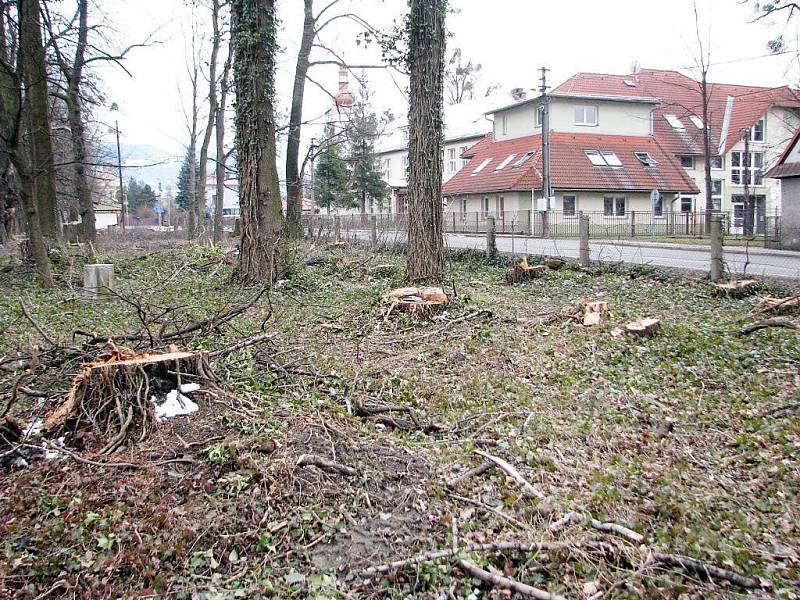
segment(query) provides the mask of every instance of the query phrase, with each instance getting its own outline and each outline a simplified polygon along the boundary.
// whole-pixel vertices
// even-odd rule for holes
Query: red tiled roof
[[[553,188],[569,190],[648,191],[655,189],[667,192],[698,192],[696,185],[680,166],[674,157],[669,155],[652,137],[554,133],[551,136],[551,179]],[[507,191],[524,191],[541,188],[541,135],[536,135],[495,142],[490,135],[468,151],[474,154],[467,165],[444,185],[443,194],[450,195]],[[584,151],[591,150],[612,150],[622,163],[623,167],[598,167],[591,164]],[[649,153],[656,162],[656,166],[648,167],[641,163],[633,154],[640,151]],[[536,151],[535,156],[519,168],[513,164],[528,151]],[[511,153],[516,156],[501,170],[495,170]],[[473,175],[474,170],[487,159],[492,159],[484,169]]]
[[[678,72],[644,69],[634,75],[618,75],[587,73],[579,73],[555,88],[554,92],[628,96],[635,94],[661,99],[662,103],[654,112],[654,134],[665,149],[675,154],[703,154],[702,132],[688,119],[691,114],[702,118],[702,96],[700,83]],[[709,83],[709,123],[711,127],[711,144],[715,155],[719,149],[721,136],[726,133],[721,153],[727,153],[741,138],[743,131],[751,127],[774,105],[800,108],[800,101],[796,93],[787,86],[775,88]],[[679,118],[685,127],[685,131],[676,131],[666,120],[663,115],[673,115]],[[723,132],[729,95],[734,98],[727,130]],[[635,82],[635,87],[629,86],[626,81]]]
[[[800,162],[786,162],[786,160],[793,149],[800,140],[800,129],[798,129],[789,143],[784,150],[781,156],[776,163],[764,176],[779,179],[790,177],[795,177],[800,176]]]

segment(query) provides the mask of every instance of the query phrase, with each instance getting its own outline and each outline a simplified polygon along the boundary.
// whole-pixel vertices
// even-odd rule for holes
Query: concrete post
[[[720,281],[723,277],[724,273],[722,224],[722,214],[713,214],[711,218],[710,243],[711,247],[711,256],[710,277],[712,282]]]
[[[377,246],[377,216],[373,214],[369,216],[370,223],[371,241],[373,246]]]
[[[109,295],[109,290],[112,290],[114,285],[114,273],[113,264],[86,264],[84,274],[84,288],[87,294],[91,297],[104,297]]]
[[[579,214],[579,233],[580,237],[579,250],[579,260],[581,268],[589,268],[590,263],[589,242],[589,217],[581,212]]]
[[[341,241],[341,224],[339,214],[334,217],[334,225],[335,241],[337,242]]]
[[[496,224],[494,216],[487,216],[486,219],[487,224],[486,237],[486,255],[488,259],[493,260],[495,259],[497,254],[496,239]]]

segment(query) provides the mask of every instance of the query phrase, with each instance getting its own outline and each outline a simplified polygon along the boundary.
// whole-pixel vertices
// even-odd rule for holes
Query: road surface
[[[590,257],[592,261],[617,262],[689,269],[708,272],[710,268],[710,250],[708,246],[701,246],[629,240],[590,240]],[[733,274],[743,274],[757,276],[782,277],[800,279],[800,252],[739,247],[724,248],[724,255],[727,270]],[[496,241],[499,252],[538,255],[548,255],[577,258],[579,254],[579,239],[554,239],[498,235]],[[447,233],[445,241],[449,248],[485,249],[485,236]],[[405,232],[380,232],[382,240],[403,242],[405,238]],[[358,231],[358,238],[369,239],[369,231]]]

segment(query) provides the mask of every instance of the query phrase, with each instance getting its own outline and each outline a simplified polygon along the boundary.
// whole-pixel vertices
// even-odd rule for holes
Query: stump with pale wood
[[[626,331],[631,335],[637,337],[644,337],[651,336],[660,328],[660,320],[655,318],[640,318],[635,321],[628,323],[625,327]]]
[[[530,266],[525,256],[518,264],[508,269],[506,273],[506,281],[511,284],[519,283],[542,277],[548,268],[543,265]]]
[[[417,317],[429,317],[439,312],[445,308],[449,300],[441,287],[403,287],[390,291],[386,296],[387,301],[391,303],[386,317],[396,312],[405,312]]]
[[[758,288],[758,281],[747,279],[745,280],[733,280],[723,283],[715,283],[714,286],[716,294],[721,296],[734,297],[743,297],[755,293]]]

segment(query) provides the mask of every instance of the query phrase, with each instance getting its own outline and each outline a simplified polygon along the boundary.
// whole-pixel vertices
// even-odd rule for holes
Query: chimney
[[[349,85],[348,68],[342,63],[339,70],[339,89],[336,98],[336,106],[340,109],[348,110],[352,107],[354,100],[352,95],[349,90]]]
[[[511,89],[511,94],[513,99],[518,102],[526,100],[527,95],[525,89],[519,87]]]

